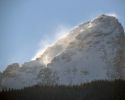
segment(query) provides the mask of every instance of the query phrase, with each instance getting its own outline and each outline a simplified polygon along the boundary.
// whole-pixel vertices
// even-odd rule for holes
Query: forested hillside
[[[56,85],[54,86],[39,86],[39,85],[22,89],[18,90],[8,89],[10,90],[4,90],[0,92],[0,100],[125,100],[125,81],[121,80],[109,81],[99,80],[101,81],[94,81],[89,83],[78,85],[80,86],[60,86]]]

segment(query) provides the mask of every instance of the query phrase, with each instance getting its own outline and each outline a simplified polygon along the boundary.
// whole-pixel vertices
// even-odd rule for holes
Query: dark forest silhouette
[[[78,86],[57,86],[59,85],[51,86],[46,86],[48,85],[41,86],[37,85],[32,87],[28,87],[23,89],[13,90],[15,89],[3,90],[0,93],[0,100],[125,100],[125,80],[117,80],[113,81],[101,80],[97,80],[99,81],[95,81],[88,83],[82,84]]]

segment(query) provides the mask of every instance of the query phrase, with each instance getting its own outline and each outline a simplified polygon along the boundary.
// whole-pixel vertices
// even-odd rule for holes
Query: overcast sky
[[[120,21],[125,28],[125,0],[0,0],[0,70],[3,70],[8,64],[16,62],[23,63],[23,62],[31,60],[40,48],[42,48],[47,44],[52,42],[58,34],[56,33],[64,32],[71,28],[71,27],[76,25],[82,22],[84,22],[103,13],[110,14],[117,16]]]

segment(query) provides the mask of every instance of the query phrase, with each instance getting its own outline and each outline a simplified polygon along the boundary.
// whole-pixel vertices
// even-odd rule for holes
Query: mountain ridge
[[[106,79],[110,80],[119,79],[125,79],[125,62],[124,64],[125,56],[125,41],[124,30],[122,26],[115,17],[104,15],[100,15],[94,19],[85,23],[79,25],[71,30],[67,35],[60,39],[52,45],[48,47],[45,51],[41,53],[40,57],[36,58],[37,59],[23,64],[21,65],[15,64],[9,65],[9,66],[3,73],[1,81],[1,86],[9,88],[20,88],[37,84],[45,84],[49,85],[56,84],[63,84],[67,85],[72,84],[79,84],[87,82],[94,80],[99,80]]]

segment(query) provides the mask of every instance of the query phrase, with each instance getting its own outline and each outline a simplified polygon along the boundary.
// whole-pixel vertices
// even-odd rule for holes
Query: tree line
[[[98,81],[94,81],[87,83],[79,85],[72,85],[68,86],[62,85],[52,85],[54,86],[46,85],[36,85],[31,87],[27,87],[22,89],[18,89],[14,90],[15,89],[2,90],[0,93],[0,100],[125,100],[125,80],[116,80],[112,81],[104,80],[96,80]]]

